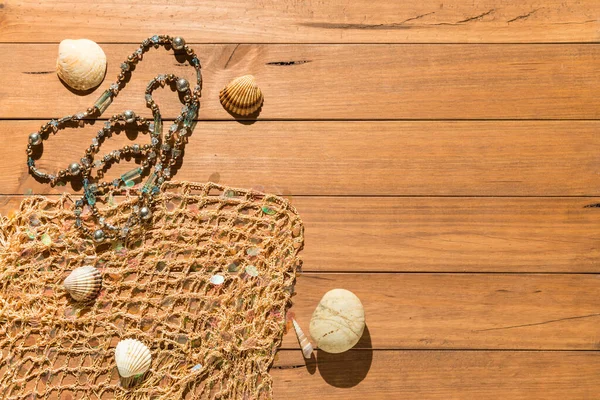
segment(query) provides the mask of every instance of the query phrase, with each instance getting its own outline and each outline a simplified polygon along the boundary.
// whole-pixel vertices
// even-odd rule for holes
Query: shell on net
[[[98,44],[88,39],[64,39],[59,46],[59,54],[57,60],[56,67],[58,76],[70,87],[77,90],[87,90],[96,87],[103,81],[106,71],[106,55]]]
[[[123,339],[117,345],[115,351],[115,359],[119,374],[123,378],[137,377],[146,373],[150,367],[152,358],[149,348],[140,341],[133,339]]]
[[[250,75],[246,75],[234,79],[221,91],[219,96],[222,106],[227,110],[232,113],[244,116],[250,115],[259,109],[263,102],[263,96],[262,92],[256,83],[254,76]]]
[[[302,350],[303,355],[306,359],[310,359],[313,351],[313,347],[312,345],[304,333],[295,319],[291,319],[300,345]]]
[[[91,300],[97,296],[102,286],[102,277],[100,271],[92,266],[85,266],[74,269],[65,280],[63,284],[64,287],[74,300],[79,301],[87,301]]]

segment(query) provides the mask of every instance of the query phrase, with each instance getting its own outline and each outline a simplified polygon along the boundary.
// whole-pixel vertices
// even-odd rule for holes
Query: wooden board
[[[107,0],[97,3],[70,1],[19,1],[5,0],[0,9],[0,40],[6,42],[29,42],[34,41],[57,42],[65,38],[87,37],[102,42],[130,42],[153,33],[181,34],[191,42],[338,42],[342,43],[361,42],[377,43],[454,42],[594,42],[598,40],[598,18],[600,6],[596,0],[582,0],[567,2],[559,0],[547,0],[542,3],[534,0],[511,1],[495,0],[468,1],[464,0],[448,0],[443,2],[431,0],[415,2],[380,0],[293,1],[288,0],[212,0],[199,2],[187,0],[171,1],[167,4],[137,0],[125,2]]]
[[[305,273],[298,278],[292,311],[307,333],[311,314],[323,293],[338,286],[354,291],[365,304],[368,330],[354,350],[336,356],[317,351],[306,366],[292,331],[287,334],[272,370],[276,399],[593,399],[598,397],[600,367],[598,207],[588,207],[600,203],[600,155],[598,86],[600,1],[479,0],[415,1],[364,0],[300,1],[293,0],[121,1],[84,2],[77,0],[34,1],[0,0],[0,172],[0,214],[10,213],[27,192],[55,195],[82,189],[76,184],[52,189],[33,180],[26,172],[24,150],[28,134],[48,119],[78,112],[91,105],[116,76],[120,63],[145,38],[157,32],[183,36],[199,54],[203,64],[204,88],[199,123],[176,179],[211,181],[286,195],[298,209],[306,224]],[[107,78],[97,90],[82,94],[69,91],[54,74],[58,44],[62,39],[87,37],[100,43],[108,57]],[[143,93],[147,81],[161,72],[193,77],[193,70],[166,51],[148,53],[128,86],[103,117],[129,109],[147,117]],[[258,120],[235,121],[219,104],[218,93],[231,78],[249,73],[255,75],[266,99]],[[94,127],[65,132],[45,143],[39,166],[53,170],[77,159],[92,139]],[[166,119],[172,119],[181,108],[171,93],[162,91],[155,96]],[[129,131],[104,145],[103,152],[148,138]],[[108,173],[110,179],[130,168],[123,162]]]
[[[319,352],[316,358],[305,366],[301,353],[297,351],[280,351],[278,360],[271,371],[274,381],[275,399],[334,399],[345,400],[351,398],[372,400],[377,399],[461,400],[484,399],[543,400],[552,399],[587,400],[597,398],[597,378],[600,373],[600,352],[562,352],[416,351],[351,351],[337,356]]]
[[[540,274],[483,274],[355,273],[339,274],[307,273],[298,278],[292,311],[307,335],[310,318],[319,301],[326,292],[334,288],[344,288],[356,294],[363,302],[370,340],[363,341],[363,347],[377,349],[525,349],[548,350],[598,350],[600,333],[598,298],[600,280],[596,275]],[[284,337],[283,348],[299,346],[294,333],[290,332]]]
[[[444,198],[410,197],[390,198],[382,197],[301,197],[291,197],[292,203],[298,210],[305,224],[304,270],[308,272],[406,272],[410,271],[471,272],[598,272],[600,253],[598,249],[598,223],[600,208],[586,206],[600,203],[600,198],[490,198],[454,197]],[[23,196],[0,196],[0,214],[7,215],[17,209]]]
[[[202,60],[205,81],[200,119],[233,119],[220,105],[217,94],[232,78],[249,73],[255,75],[265,97],[259,119],[428,119],[594,119],[600,116],[596,87],[600,86],[600,78],[596,66],[600,61],[600,45],[585,44],[553,45],[420,45],[216,45],[193,45]],[[0,54],[7,54],[0,61],[0,118],[50,118],[78,112],[92,105],[102,90],[83,97],[72,94],[55,75],[57,44],[32,44],[25,46],[4,43],[0,48]],[[194,70],[162,49],[148,53],[133,75],[130,87],[126,88],[107,113],[118,113],[130,108],[143,114],[146,109],[143,92],[148,81],[160,73],[171,73],[192,78]],[[121,62],[137,48],[131,44],[105,44],[104,48],[108,59],[107,81],[101,86],[104,90],[115,78]],[[175,97],[160,93],[159,100],[164,116],[173,117],[181,108]]]
[[[388,122],[260,122],[246,126],[235,122],[202,122],[198,124],[186,148],[183,165],[177,172],[176,179],[198,181],[212,180],[240,187],[252,187],[277,193],[296,195],[358,195],[545,196],[600,195],[600,148],[599,123],[594,121],[567,122],[563,121],[413,122],[402,121]],[[37,183],[28,173],[24,151],[29,133],[38,129],[43,121],[0,121],[0,148],[4,149],[4,157],[0,158],[0,194],[23,194],[28,188],[37,193],[56,193],[67,189],[72,190],[70,185],[52,190],[49,185]],[[44,142],[38,166],[48,172],[63,168],[80,157],[91,142],[100,124],[93,124],[81,129],[66,129]],[[149,143],[149,136],[132,131],[113,136],[102,145],[100,155],[134,142]],[[113,178],[132,168],[131,164],[124,161],[109,171],[107,178]]]

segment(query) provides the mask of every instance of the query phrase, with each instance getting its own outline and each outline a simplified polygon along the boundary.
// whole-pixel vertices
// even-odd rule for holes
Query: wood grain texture
[[[484,399],[543,400],[551,399],[589,400],[597,397],[597,378],[600,373],[600,352],[537,352],[437,351],[352,351],[338,355],[318,354],[317,359],[305,366],[301,353],[297,351],[280,351],[271,373],[274,379],[274,399],[365,399],[374,400],[378,399],[461,400]]]
[[[586,206],[600,203],[600,199],[580,198],[437,198],[415,197],[390,198],[374,197],[292,197],[291,202],[298,210],[305,224],[305,248],[302,253],[305,272],[409,272],[553,272],[586,273],[597,272],[600,264],[600,252],[598,248],[598,223],[600,208],[591,208]],[[7,215],[18,208],[23,196],[0,196],[0,214]]]
[[[566,119],[594,119],[600,116],[596,87],[600,86],[600,78],[596,66],[600,61],[600,45],[583,44],[557,45],[413,45],[193,45],[202,61],[205,81],[200,119],[233,119],[219,104],[218,93],[232,78],[249,73],[255,75],[265,98],[259,119]],[[102,91],[79,97],[69,92],[54,74],[57,44],[1,44],[0,54],[8,55],[0,60],[0,118],[49,118],[74,113],[91,106]],[[143,114],[146,109],[143,92],[148,81],[159,73],[173,73],[191,78],[194,70],[162,49],[148,53],[133,75],[131,83],[113,104],[107,113],[113,114],[129,108]],[[105,88],[113,81],[120,64],[136,47],[131,44],[103,44],[108,60],[108,78],[100,87]],[[181,109],[174,97],[158,96],[164,117],[173,117]],[[284,65],[296,60],[296,65]]]
[[[91,105],[117,74],[120,62],[145,38],[157,32],[183,36],[201,56],[205,81],[200,119],[175,179],[216,182],[281,194],[291,199],[306,223],[305,272],[298,278],[292,311],[307,334],[311,315],[322,295],[336,286],[354,291],[366,307],[367,331],[354,350],[336,356],[317,351],[306,366],[293,332],[287,332],[273,369],[276,399],[576,399],[597,399],[600,364],[599,207],[585,207],[600,203],[600,153],[599,120],[600,2],[593,0],[478,0],[415,1],[363,0],[299,1],[295,0],[119,1],[85,2],[78,0],[35,1],[0,0],[0,214],[16,208],[24,193],[56,194],[81,190],[77,184],[52,189],[30,178],[25,165],[26,136],[45,120],[81,111]],[[59,41],[82,36],[100,42],[108,57],[107,78],[97,90],[86,94],[72,94],[54,74]],[[193,77],[193,69],[163,50],[147,53],[128,86],[103,117],[129,109],[148,117],[143,94],[147,81],[161,72]],[[218,91],[234,77],[255,74],[266,100],[257,121],[234,121],[218,102]],[[66,131],[46,142],[38,166],[52,170],[78,158],[90,141],[97,127]],[[173,94],[162,91],[155,96],[166,119],[173,118],[180,108]],[[148,138],[129,131],[106,143],[101,153]],[[129,169],[124,162],[108,172],[109,179]]]
[[[434,42],[594,42],[598,40],[598,18],[600,6],[596,0],[582,0],[567,2],[559,0],[547,0],[542,3],[534,0],[511,1],[501,0],[482,0],[477,2],[461,0],[406,2],[402,1],[372,0],[295,1],[289,0],[212,0],[199,2],[190,0],[171,1],[167,4],[137,0],[125,2],[107,0],[94,4],[82,1],[19,1],[5,0],[0,9],[0,40],[7,42],[57,42],[65,38],[88,37],[99,42],[115,42],[132,41],[132,36],[143,36],[158,33],[180,34],[192,42],[341,42],[397,43]]]
[[[423,122],[343,122],[333,121],[311,122],[282,122],[261,121],[247,126],[234,122],[199,122],[186,147],[183,164],[176,174],[178,180],[204,181],[211,180],[239,187],[252,187],[280,194],[303,195],[353,195],[550,196],[600,195],[600,137],[597,133],[600,125],[595,121],[561,122],[557,121]],[[4,149],[0,162],[0,194],[23,194],[28,188],[37,193],[56,193],[73,188],[69,185],[52,189],[49,185],[37,182],[28,172],[25,153],[28,134],[38,129],[44,121],[0,121],[0,148]],[[95,135],[100,123],[61,131],[44,142],[43,152],[36,165],[49,173],[65,166],[81,157]],[[149,136],[134,131],[114,135],[102,145],[100,155],[128,144],[149,142]],[[130,169],[132,164],[124,161],[108,171],[107,178],[111,179]]]
[[[326,292],[334,288],[344,288],[356,294],[363,303],[370,340],[363,346],[375,349],[525,349],[548,350],[598,350],[600,346],[600,311],[598,299],[600,280],[597,275],[495,274],[386,274],[353,273],[343,274],[306,273],[298,278],[292,311],[307,335],[310,318],[319,301]],[[298,347],[295,334],[290,332],[284,337],[283,348]]]

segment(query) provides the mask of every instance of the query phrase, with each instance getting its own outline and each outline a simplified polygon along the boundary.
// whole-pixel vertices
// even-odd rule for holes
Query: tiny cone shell
[[[57,59],[56,68],[58,76],[70,87],[77,90],[87,90],[96,87],[103,81],[106,71],[106,55],[98,44],[88,39],[80,39],[76,40],[66,39],[59,44],[59,54]]]
[[[102,277],[100,272],[94,266],[85,266],[74,269],[65,280],[63,284],[64,287],[74,300],[79,301],[88,301],[94,299],[98,294],[102,286]]]
[[[149,370],[151,363],[151,353],[147,346],[135,339],[125,339],[118,343],[115,350],[115,359],[119,374],[123,378],[137,377],[144,374]]]
[[[295,319],[291,319],[300,345],[302,350],[303,355],[306,359],[310,359],[313,351],[313,347],[312,345],[304,333]]]
[[[257,85],[255,79],[252,75],[246,75],[234,79],[221,91],[219,96],[222,106],[227,110],[232,113],[244,116],[250,115],[260,108],[264,100],[263,95],[260,89]]]

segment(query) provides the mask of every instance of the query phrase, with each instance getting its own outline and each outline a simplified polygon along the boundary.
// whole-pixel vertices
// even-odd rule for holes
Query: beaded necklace
[[[195,124],[195,118],[199,110],[202,82],[200,61],[183,38],[164,35],[155,35],[142,42],[138,49],[121,64],[121,71],[117,78],[87,111],[52,120],[41,126],[38,131],[30,134],[27,149],[27,163],[31,174],[38,179],[49,182],[51,186],[67,180],[82,179],[84,195],[75,202],[74,212],[76,216],[75,224],[80,231],[98,243],[118,238],[125,239],[133,226],[151,221],[154,196],[159,193],[162,183],[171,178],[171,170],[181,157],[183,148]],[[112,101],[126,85],[126,79],[131,75],[131,67],[141,61],[145,52],[160,46],[171,47],[176,51],[184,51],[197,74],[197,84],[192,91],[187,80],[171,74],[159,74],[148,83],[145,93],[146,105],[152,110],[153,122],[138,116],[131,110],[111,116],[104,124],[79,162],[72,162],[65,168],[53,174],[48,174],[37,169],[33,158],[34,148],[42,143],[51,133],[55,134],[70,124],[78,123],[88,117],[97,118],[108,108]],[[108,194],[118,194],[135,185],[136,180],[147,174],[147,178],[138,194],[138,202],[126,223],[121,226],[110,225],[101,215],[96,205],[96,197]],[[102,143],[109,137],[113,128],[122,128],[135,125],[149,132],[151,136],[151,144],[132,144],[111,152],[100,159],[93,160]],[[168,85],[183,95],[183,109],[162,138],[162,120],[159,108],[152,96],[154,89]],[[99,170],[97,178],[94,182],[90,174],[93,168],[105,168],[127,156],[131,156],[140,161],[140,166],[125,173],[111,182],[98,179],[103,175]],[[84,225],[81,219],[82,210],[85,205],[89,206],[97,228],[91,229]]]

